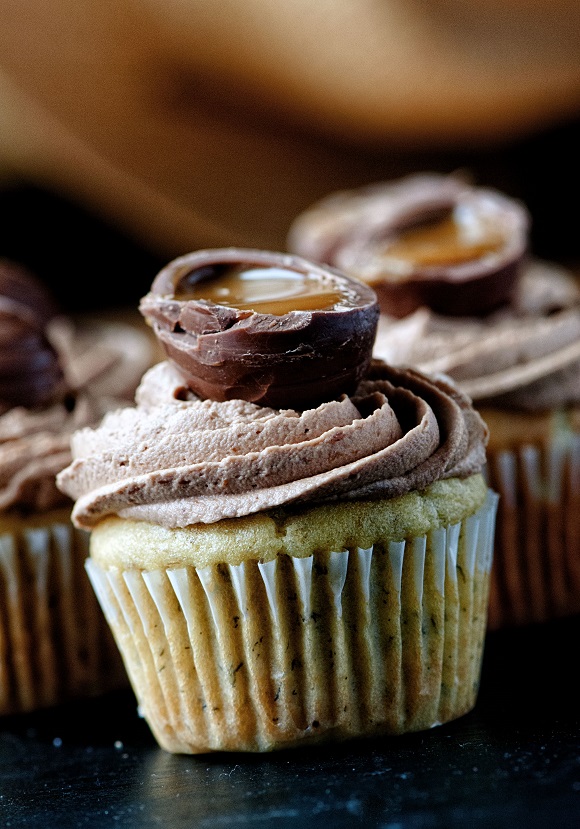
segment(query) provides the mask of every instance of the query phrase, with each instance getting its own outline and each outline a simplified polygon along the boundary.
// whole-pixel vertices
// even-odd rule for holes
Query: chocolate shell
[[[168,358],[178,369],[188,387],[199,397],[219,401],[240,399],[266,406],[302,410],[355,391],[370,362],[379,316],[379,307],[375,293],[371,288],[331,268],[314,264],[300,257],[274,252],[248,249],[227,248],[197,251],[175,259],[159,272],[148,293],[140,302],[139,310],[153,329]],[[203,297],[205,284],[209,295],[215,295],[211,281],[229,269],[280,271],[316,284],[333,299],[328,307],[271,313],[219,303]],[[188,298],[188,289],[195,289],[196,298]]]
[[[20,264],[6,258],[0,258],[0,296],[11,299],[33,312],[39,327],[44,327],[49,321],[60,313],[60,308],[52,295],[40,280],[27,268]]]
[[[36,278],[23,267],[4,259],[0,261],[0,413],[16,406],[32,407],[45,405],[65,393],[65,382],[58,354],[46,335],[46,325],[57,313],[57,307],[50,294]]]
[[[520,274],[527,260],[530,216],[523,204],[495,190],[472,186],[457,175],[417,174],[392,182],[378,183],[350,191],[342,191],[326,197],[298,216],[290,228],[287,243],[291,252],[335,267],[371,285],[376,292],[383,312],[400,319],[423,305],[442,315],[483,316],[512,301]]]

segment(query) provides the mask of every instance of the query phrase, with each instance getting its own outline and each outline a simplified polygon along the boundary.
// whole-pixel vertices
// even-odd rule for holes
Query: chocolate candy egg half
[[[496,190],[470,185],[457,175],[414,174],[394,182],[385,182],[329,195],[297,217],[289,232],[288,249],[292,252],[335,267],[371,285],[376,292],[383,312],[400,319],[423,305],[442,315],[485,315],[512,301],[521,270],[527,259],[530,217],[523,203]]]
[[[67,387],[58,354],[47,333],[47,326],[58,313],[57,305],[48,291],[38,279],[24,267],[3,257],[0,261],[0,414],[16,406],[31,408],[45,406],[64,397]]]
[[[150,325],[170,360],[178,369],[188,387],[199,397],[218,401],[241,399],[265,406],[303,410],[354,391],[369,366],[379,317],[378,300],[372,288],[332,268],[316,264],[295,255],[253,249],[226,248],[195,251],[173,260],[157,274],[149,292],[140,302],[139,310]]]

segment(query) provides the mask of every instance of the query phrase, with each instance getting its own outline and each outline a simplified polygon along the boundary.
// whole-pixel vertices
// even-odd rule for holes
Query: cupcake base
[[[59,510],[31,519],[3,516],[0,520],[0,715],[29,711],[127,686],[129,682],[117,648],[84,570],[88,547],[88,534],[74,529],[70,522],[70,510]]]
[[[201,566],[188,565],[150,570],[116,567],[90,558],[85,565],[119,647],[142,712],[159,744],[169,752],[267,751],[318,742],[384,734],[393,735],[430,728],[468,713],[476,703],[487,620],[487,608],[497,495],[488,490],[484,505],[459,521],[406,540],[347,545],[336,551],[250,559],[237,564],[220,562]]]
[[[500,494],[495,549],[490,588],[489,628],[493,630],[511,626],[539,623],[580,613],[580,424],[566,412],[529,415],[481,411],[490,426],[491,436],[488,452],[487,476],[490,486]]]

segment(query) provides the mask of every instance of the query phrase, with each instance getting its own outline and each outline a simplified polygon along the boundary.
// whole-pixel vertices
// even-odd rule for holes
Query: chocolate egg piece
[[[0,296],[12,300],[29,309],[34,315],[39,327],[44,327],[50,320],[61,313],[59,306],[52,294],[39,278],[26,267],[18,262],[13,261],[7,258],[0,257]]]
[[[7,259],[0,259],[0,413],[18,405],[30,408],[48,404],[64,395],[66,388],[64,376],[57,352],[47,336],[46,327],[51,318],[58,314],[57,306],[49,292],[38,279],[22,266]]]
[[[519,201],[492,189],[472,186],[457,175],[415,174],[393,182],[378,183],[353,190],[331,194],[298,216],[289,230],[288,247],[292,252],[335,267],[371,285],[377,294],[382,312],[400,319],[423,305],[442,315],[483,316],[512,301],[523,265],[527,262],[530,217],[526,207]]]
[[[344,394],[352,394],[369,366],[379,317],[378,300],[372,288],[332,268],[315,264],[298,256],[253,249],[226,248],[198,251],[176,258],[158,273],[147,296],[142,298],[139,309],[152,328],[169,359],[179,370],[189,388],[201,398],[219,401],[241,399],[265,406],[303,410]]]

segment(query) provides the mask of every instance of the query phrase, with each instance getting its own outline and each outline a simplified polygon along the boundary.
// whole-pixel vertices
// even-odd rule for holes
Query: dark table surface
[[[387,829],[453,827],[507,827],[519,829],[580,826],[580,719],[578,666],[580,617],[540,625],[488,633],[479,698],[474,710],[459,720],[423,733],[260,755],[172,755],[157,746],[145,722],[139,718],[133,693],[124,691],[35,713],[0,719],[0,827],[85,827],[143,829],[160,826],[205,828],[244,827],[302,829],[368,827]]]

